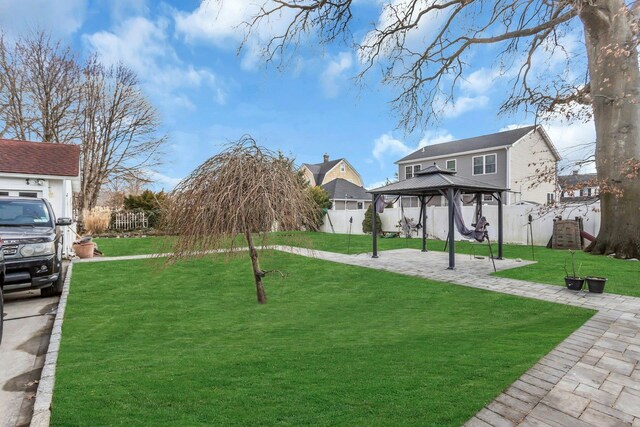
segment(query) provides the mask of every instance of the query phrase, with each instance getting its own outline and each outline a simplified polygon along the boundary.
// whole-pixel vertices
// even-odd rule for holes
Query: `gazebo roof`
[[[442,190],[452,188],[455,190],[459,190],[463,193],[492,193],[506,191],[509,189],[472,179],[459,176],[453,171],[440,169],[437,165],[432,165],[416,173],[416,176],[408,179],[370,190],[367,192],[375,194],[422,196],[440,195]]]

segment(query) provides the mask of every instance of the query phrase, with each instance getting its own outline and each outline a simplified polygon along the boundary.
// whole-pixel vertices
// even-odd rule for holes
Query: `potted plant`
[[[605,285],[607,278],[600,277],[594,276],[588,276],[587,275],[586,280],[588,286],[589,292],[596,293],[603,293]]]
[[[585,281],[585,279],[579,276],[580,268],[581,270],[582,262],[578,268],[577,274],[575,268],[574,256],[575,252],[569,249],[569,251],[571,258],[572,275],[570,276],[567,270],[567,260],[565,256],[564,266],[565,274],[565,283],[568,289],[578,291],[582,289]]]

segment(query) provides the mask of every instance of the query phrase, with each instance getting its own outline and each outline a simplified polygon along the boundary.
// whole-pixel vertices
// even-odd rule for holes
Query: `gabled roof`
[[[331,161],[324,162],[317,164],[309,164],[303,163],[303,166],[306,166],[310,171],[313,174],[316,185],[321,185],[324,179],[324,176],[339,163],[345,159],[341,158]]]
[[[8,173],[40,175],[74,177],[79,177],[80,147],[76,145],[10,140],[0,139],[0,172]]]
[[[397,161],[399,163],[407,161],[457,154],[459,153],[512,145],[536,128],[536,125],[480,136],[437,144],[425,146]]]
[[[561,187],[571,186],[575,186],[581,184],[594,184],[597,177],[597,173],[592,173],[588,174],[582,174],[560,175],[558,177],[558,181]]]
[[[362,187],[356,185],[351,182],[341,178],[337,178],[321,186],[329,194],[329,198],[333,200],[337,199],[338,200],[352,199],[357,200],[367,200],[371,198],[371,195]]]

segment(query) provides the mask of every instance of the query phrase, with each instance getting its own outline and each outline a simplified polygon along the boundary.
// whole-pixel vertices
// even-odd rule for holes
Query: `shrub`
[[[97,207],[90,210],[85,209],[82,214],[83,222],[83,227],[86,232],[90,234],[98,234],[103,233],[109,229],[111,218],[111,214],[110,209]]]
[[[332,203],[329,197],[328,192],[319,186],[309,187],[309,191],[314,201],[318,208],[317,209],[314,220],[315,222],[310,226],[315,232],[323,225],[324,221],[324,217],[326,210],[332,208]]]
[[[363,231],[365,233],[372,233],[372,216],[373,210],[371,204],[367,209],[365,213],[364,219],[362,223]],[[382,232],[382,224],[381,219],[378,213],[376,211],[376,230],[379,236]]]

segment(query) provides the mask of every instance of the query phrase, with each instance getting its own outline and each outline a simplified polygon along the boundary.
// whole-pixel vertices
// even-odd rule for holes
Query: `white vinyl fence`
[[[110,228],[116,230],[135,230],[144,229],[148,228],[148,218],[145,212],[139,211],[140,212],[122,211],[116,211]]]
[[[553,232],[553,219],[558,216],[566,219],[583,218],[584,229],[588,234],[597,235],[600,225],[599,202],[587,206],[583,205],[565,206],[561,208],[550,209],[546,207],[519,205],[503,207],[503,220],[504,224],[503,235],[505,243],[512,243],[529,244],[528,229],[528,215],[532,214],[533,244],[543,246],[547,244]],[[352,218],[351,234],[363,234],[362,227],[365,210],[329,210],[328,215],[331,221],[326,216],[321,231],[331,233],[349,233],[349,219]],[[429,238],[446,239],[448,231],[448,207],[432,206],[427,208],[427,217],[426,230]],[[381,215],[382,231],[397,232],[401,231],[398,224],[402,216],[401,208],[388,208]],[[497,206],[484,205],[483,214],[490,224],[488,228],[491,240],[497,240],[498,210]],[[475,206],[463,206],[462,210],[465,223],[469,228],[475,212]],[[417,223],[419,219],[420,208],[404,208],[405,217],[412,219]],[[455,235],[456,240],[463,240],[462,236],[456,230]]]

